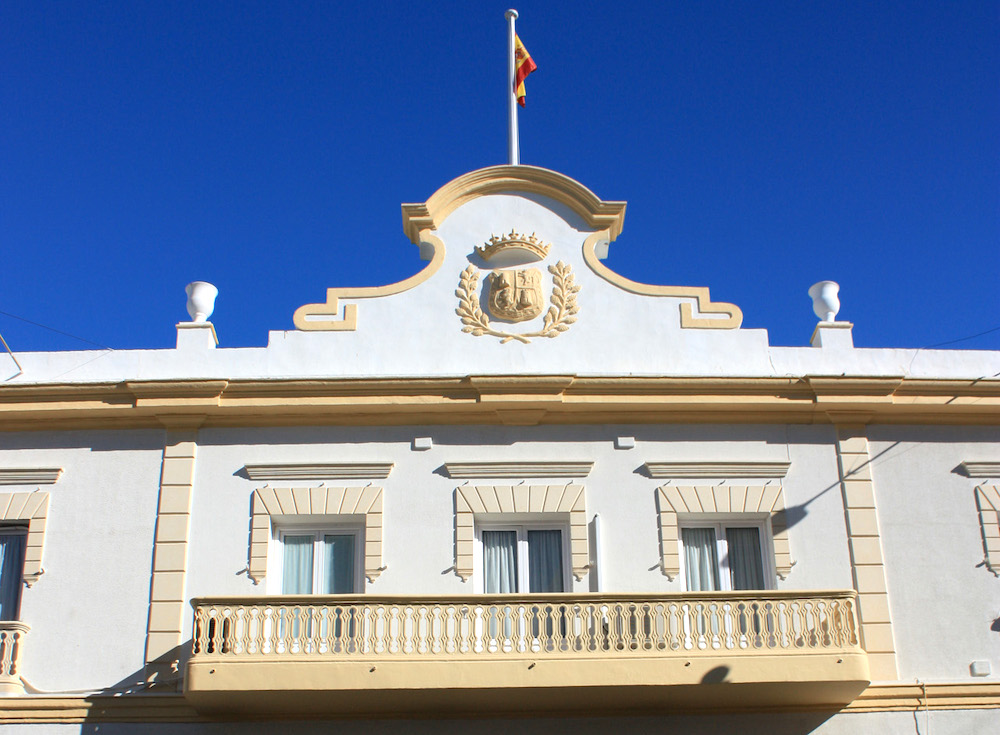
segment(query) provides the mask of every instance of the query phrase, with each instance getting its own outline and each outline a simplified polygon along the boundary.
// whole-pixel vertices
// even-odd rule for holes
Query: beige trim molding
[[[355,299],[375,298],[394,295],[411,289],[430,279],[440,268],[444,261],[445,247],[441,240],[427,231],[420,231],[412,241],[421,245],[421,258],[430,261],[427,266],[413,276],[393,284],[375,287],[350,287],[328,288],[325,303],[307,304],[298,308],[293,314],[293,323],[297,329],[305,331],[356,331],[358,327],[358,304],[344,304],[342,320],[336,318],[340,313],[340,298]]]
[[[385,568],[382,563],[382,532],[383,488],[369,485],[365,487],[260,488],[252,494],[252,518],[249,569],[249,575],[256,585],[266,577],[269,545],[272,533],[272,521],[281,517],[314,515],[318,516],[341,515],[363,516],[365,524],[364,545],[364,575],[372,583]]]
[[[472,577],[474,569],[475,518],[497,521],[497,516],[517,514],[539,514],[568,518],[570,526],[570,548],[572,572],[577,581],[582,580],[589,567],[589,551],[587,529],[585,489],[583,485],[568,484],[564,485],[529,485],[507,486],[482,485],[457,487],[455,491],[455,542],[456,553],[455,572],[464,582]]]
[[[203,427],[318,425],[356,426],[505,424],[786,423],[833,424],[854,416],[872,424],[995,425],[1000,421],[1000,380],[932,380],[895,377],[583,377],[572,375],[496,375],[443,378],[376,378],[133,381],[92,384],[0,385],[0,426],[4,431],[99,428],[162,428],[166,422],[200,420]]]
[[[23,581],[30,588],[44,573],[42,562],[50,494],[45,491],[16,493],[0,493],[0,522],[12,523],[17,522],[28,522],[23,573]]]
[[[872,679],[878,681],[893,681],[898,675],[888,591],[871,468],[871,459],[866,427],[859,425],[838,426],[838,438],[836,446],[850,558],[855,589],[858,593],[858,610],[864,648],[868,652]]]
[[[618,274],[599,261],[606,256],[606,244],[614,240],[609,231],[593,233],[584,241],[583,254],[585,262],[597,275],[622,289],[639,295],[659,297],[687,298],[694,299],[699,316],[695,316],[691,301],[680,302],[680,323],[682,328],[717,329],[736,329],[741,326],[743,318],[742,311],[734,304],[711,301],[709,289],[704,287],[664,286],[638,283]],[[597,250],[599,244],[602,248],[603,254],[599,256]]]
[[[454,479],[529,478],[542,478],[555,477],[578,478],[586,477],[593,467],[594,461],[514,461],[510,462],[498,461],[481,461],[479,462],[448,462],[444,465],[449,477]]]
[[[115,694],[37,695],[0,698],[0,724],[30,724],[34,723],[69,724],[97,722],[206,722],[210,719],[202,716],[179,694]]]
[[[1000,461],[963,461],[960,465],[967,477],[974,478],[991,478],[1000,479]]]
[[[580,183],[560,173],[539,167],[520,165],[514,166],[505,165],[484,168],[462,175],[441,187],[423,204],[402,204],[403,228],[410,240],[416,243],[423,231],[437,229],[449,214],[468,201],[490,194],[509,192],[520,192],[544,196],[568,207],[581,217],[590,228],[607,231],[612,241],[621,233],[626,203],[621,201],[604,201]]]
[[[344,463],[298,463],[276,464],[248,464],[243,467],[250,480],[320,480],[335,479],[339,480],[352,479],[387,479],[394,465],[392,462],[346,462]]]
[[[0,485],[24,485],[55,484],[63,473],[63,468],[0,468]]]
[[[219,722],[219,716],[199,714],[181,694],[96,694],[92,695],[13,696],[0,698],[0,724],[68,724],[122,722],[148,723],[163,722]],[[844,708],[844,713],[932,711],[1000,709],[1000,681],[952,682],[919,684],[909,683],[872,684],[856,700]],[[672,714],[690,714],[706,711],[699,708],[670,707]],[[745,712],[786,712],[788,708],[755,708],[748,703]],[[810,710],[825,711],[824,707],[809,708],[795,707],[796,711]],[[227,721],[240,721],[240,717],[234,714],[227,717]],[[259,719],[259,714],[244,719]]]
[[[167,429],[162,456],[161,471],[153,554],[153,565],[147,621],[145,671],[148,681],[169,680],[176,676],[179,663],[178,651],[182,641],[182,632],[187,611],[186,588],[191,509],[194,489],[194,477],[197,453],[197,429]]]
[[[979,485],[975,491],[983,541],[984,553],[984,560],[987,568],[996,576],[1000,576],[1000,488],[996,485]]]
[[[680,478],[785,478],[791,462],[785,461],[769,462],[763,461],[648,461],[643,465],[650,477],[655,479]]]
[[[672,581],[680,574],[679,538],[679,514],[745,514],[770,518],[776,572],[782,580],[786,579],[795,563],[791,558],[783,491],[780,484],[769,484],[762,486],[677,486],[668,484],[657,488],[657,500],[661,550],[661,567],[663,574]]]
[[[1000,709],[1000,681],[979,681],[975,682],[901,683],[886,683],[872,684],[853,702],[844,709],[848,712],[874,712],[940,710],[957,710]]]

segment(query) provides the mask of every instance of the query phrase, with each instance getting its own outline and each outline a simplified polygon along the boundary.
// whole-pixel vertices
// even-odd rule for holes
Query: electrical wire
[[[114,349],[106,345],[92,341],[45,325],[1,310],[0,314],[53,332],[89,344],[108,350],[114,351]]]
[[[969,340],[995,332],[1000,331],[1000,325],[991,329],[969,336],[957,339],[930,345],[920,349],[930,349],[957,343]]]

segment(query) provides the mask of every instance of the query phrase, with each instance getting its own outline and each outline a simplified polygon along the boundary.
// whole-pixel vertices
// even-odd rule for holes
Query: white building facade
[[[701,288],[646,285],[627,280],[601,263],[623,226],[625,203],[604,201],[563,175],[524,165],[474,171],[442,187],[425,204],[403,205],[403,228],[428,263],[418,275],[385,287],[332,289],[295,313],[296,331],[272,332],[267,348],[219,349],[207,309],[179,327],[175,350],[25,353],[0,386],[0,692],[0,717],[10,733],[130,732],[197,733],[397,729],[588,732],[623,726],[647,731],[810,733],[993,733],[1000,716],[1000,352],[854,349],[849,325],[825,311],[808,348],[770,347],[765,330],[741,329],[741,310]]]

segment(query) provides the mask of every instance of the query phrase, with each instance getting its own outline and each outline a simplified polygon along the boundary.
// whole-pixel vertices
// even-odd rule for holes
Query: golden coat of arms
[[[535,318],[542,312],[544,300],[541,282],[541,272],[536,268],[516,270],[497,270],[490,275],[490,290],[488,298],[489,311],[496,317],[516,322],[524,321]]]
[[[537,337],[553,338],[568,330],[575,321],[578,312],[577,297],[580,287],[574,283],[574,275],[569,265],[560,261],[546,269],[551,274],[553,286],[546,311],[543,289],[543,272],[537,268],[498,268],[488,275],[489,287],[484,297],[487,302],[487,312],[482,309],[478,295],[480,272],[474,265],[469,265],[461,275],[456,295],[460,300],[456,311],[463,324],[462,331],[477,337],[487,335],[497,337],[504,343],[515,341],[526,343]],[[500,238],[493,236],[485,248],[476,248],[477,253],[485,260],[501,261],[506,256],[514,256],[523,263],[525,257],[538,261],[547,256],[550,246],[542,243],[533,235],[526,237],[512,231],[510,235]],[[511,322],[526,322],[542,315],[544,310],[544,317],[538,330],[520,333],[495,329],[488,315]]]

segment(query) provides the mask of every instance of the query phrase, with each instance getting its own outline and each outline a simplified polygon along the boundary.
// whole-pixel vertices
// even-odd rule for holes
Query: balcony
[[[785,592],[779,591],[664,595],[570,594],[442,597],[302,596],[194,599],[193,653],[187,665],[184,694],[203,713],[282,714],[498,714],[509,712],[715,711],[797,707],[837,709],[853,700],[869,683],[867,656],[860,645],[854,592]]]
[[[31,628],[26,624],[14,621],[0,621],[0,696],[24,694],[24,687],[20,674],[20,667],[21,655],[26,636]]]

